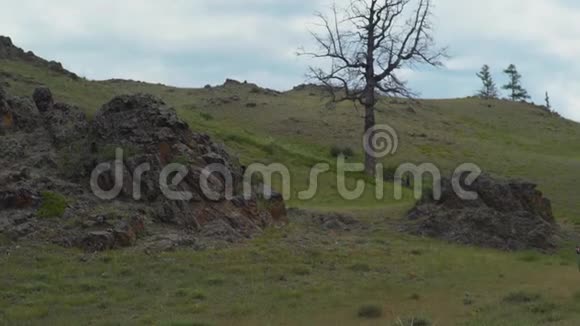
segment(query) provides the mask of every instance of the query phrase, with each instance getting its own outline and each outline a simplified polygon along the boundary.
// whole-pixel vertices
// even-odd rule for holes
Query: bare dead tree
[[[401,68],[412,68],[419,64],[441,66],[441,59],[445,57],[445,49],[437,49],[432,35],[431,14],[432,0],[352,0],[346,8],[340,10],[334,5],[330,16],[317,13],[321,31],[311,33],[319,49],[314,52],[302,50],[298,54],[326,60],[326,68],[310,67],[310,76],[326,87],[334,103],[345,101],[360,103],[365,109],[364,133],[375,127],[375,108],[379,95],[411,98],[415,95],[397,75]],[[367,174],[374,175],[376,158],[365,152],[365,170]]]

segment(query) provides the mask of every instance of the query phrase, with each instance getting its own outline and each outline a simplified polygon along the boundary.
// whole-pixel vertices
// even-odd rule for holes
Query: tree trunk
[[[365,105],[365,123],[364,127],[365,135],[371,129],[375,126],[375,116],[374,105]],[[372,155],[375,153],[370,153],[365,150],[365,163],[364,161],[365,169],[365,173],[370,176],[375,176],[376,168],[375,170],[377,159]],[[372,144],[366,144],[367,146],[364,148],[372,149],[373,148]],[[372,137],[368,137],[368,141],[372,141]]]
[[[375,127],[375,87],[372,79],[371,82],[367,84],[365,98],[365,115],[364,134],[367,135],[372,128]],[[375,176],[376,159],[373,152],[372,135],[369,135],[368,139],[364,140],[372,143],[366,144],[364,148],[369,150],[365,150],[365,173],[370,176]]]
[[[374,28],[376,27],[375,18],[375,10],[376,0],[373,0],[371,5],[367,30],[366,59],[367,67],[366,65],[365,78],[366,86],[364,94],[365,118],[364,132],[365,136],[375,125],[375,106],[376,102],[375,95],[376,88],[375,71],[374,72],[375,64],[375,39]],[[364,148],[369,150],[365,150],[365,173],[369,176],[375,176],[376,159],[374,156],[372,142],[372,135],[364,140],[372,143],[368,144],[365,144]]]

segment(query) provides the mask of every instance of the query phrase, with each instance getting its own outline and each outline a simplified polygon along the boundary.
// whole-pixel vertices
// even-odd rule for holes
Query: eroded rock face
[[[213,142],[208,135],[192,131],[186,123],[177,117],[176,112],[157,97],[142,94],[116,97],[100,109],[90,124],[79,108],[54,101],[49,89],[41,88],[35,91],[33,99],[13,98],[0,91],[0,163],[4,168],[0,173],[0,232],[10,234],[11,239],[30,237],[51,241],[66,246],[77,246],[89,251],[107,250],[139,245],[143,237],[154,237],[165,243],[157,248],[172,247],[194,243],[198,247],[207,240],[231,243],[247,238],[272,224],[285,222],[285,205],[281,196],[275,196],[270,205],[259,205],[257,195],[247,199],[242,196],[242,169],[237,159],[229,154],[224,147]],[[106,162],[115,166],[116,148],[122,149],[119,166],[122,170],[121,191],[118,196],[107,200],[98,199],[89,187],[89,177],[94,168]],[[180,182],[172,185],[172,177],[167,178],[168,190],[189,192],[192,197],[179,200],[166,196],[160,182],[160,174],[169,164],[180,164],[188,175]],[[43,192],[55,193],[67,199],[62,216],[51,219],[38,218],[38,210],[43,204]],[[112,189],[116,182],[113,170],[102,173],[97,182],[103,190]],[[207,166],[218,167],[217,172],[206,174],[207,183],[200,182]],[[142,243],[156,244],[146,239]],[[148,167],[137,173],[143,166]]]
[[[442,181],[442,196],[440,200],[434,200],[430,197],[424,198],[408,215],[409,223],[404,226],[405,230],[417,235],[439,238],[458,243],[508,250],[515,250],[532,249],[549,250],[556,247],[558,236],[558,228],[552,212],[550,201],[537,189],[535,184],[517,181],[499,181],[487,175],[482,175],[470,186],[463,186],[467,190],[478,193],[478,200],[466,201],[459,198],[453,190],[450,182],[447,178]]]

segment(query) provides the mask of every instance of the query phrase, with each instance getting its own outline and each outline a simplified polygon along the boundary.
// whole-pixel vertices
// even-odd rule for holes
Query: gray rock
[[[115,238],[113,232],[109,231],[93,231],[95,232],[90,232],[80,240],[79,246],[84,250],[88,252],[96,252],[110,250],[114,248],[115,244]]]
[[[17,209],[24,209],[33,207],[38,205],[40,201],[40,195],[34,191],[29,189],[23,188],[18,189],[6,190],[0,190],[0,210]]]
[[[40,87],[35,89],[33,95],[33,99],[39,112],[46,112],[52,110],[54,103],[53,95],[49,88],[45,87]]]
[[[465,201],[459,198],[452,189],[450,180],[446,179],[442,180],[442,196],[440,200],[435,200],[430,196],[426,196],[408,215],[409,222],[403,226],[403,230],[416,235],[439,238],[458,243],[507,250],[518,250],[531,249],[550,250],[555,248],[559,228],[553,216],[550,202],[532,183],[516,181],[499,181],[487,175],[482,175],[470,186],[464,185],[464,189],[477,192],[479,199],[471,201]]]

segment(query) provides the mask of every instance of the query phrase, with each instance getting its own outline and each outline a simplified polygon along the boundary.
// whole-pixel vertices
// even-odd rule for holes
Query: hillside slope
[[[291,224],[282,228],[271,228],[241,244],[203,251],[185,248],[153,255],[135,248],[92,254],[37,242],[16,244],[0,233],[0,324],[50,325],[54,324],[203,325],[403,325],[418,324],[449,325],[578,325],[580,306],[574,244],[564,242],[559,250],[549,255],[533,252],[505,252],[449,243],[399,232],[400,220],[414,203],[408,192],[400,203],[392,198],[393,185],[385,184],[386,200],[376,200],[370,186],[359,200],[347,201],[338,195],[334,171],[322,175],[317,196],[310,201],[289,200]],[[362,114],[347,103],[329,111],[316,87],[305,86],[283,93],[229,80],[223,85],[199,89],[184,89],[125,80],[89,81],[65,70],[60,64],[41,59],[0,38],[0,80],[0,85],[12,95],[30,96],[36,86],[48,85],[58,101],[76,104],[90,116],[117,94],[144,92],[158,95],[174,107],[194,132],[207,132],[239,154],[243,164],[282,162],[292,170],[292,193],[306,189],[311,166],[322,161],[332,163],[331,146],[351,147],[356,153],[350,161],[361,161]],[[558,219],[580,223],[580,205],[575,197],[580,161],[580,124],[552,116],[537,106],[501,101],[471,99],[425,100],[413,103],[396,99],[383,99],[378,107],[377,122],[388,123],[397,130],[400,140],[398,152],[383,161],[391,170],[401,162],[433,162],[449,173],[458,163],[475,162],[487,171],[505,177],[520,177],[536,181],[553,201]],[[376,320],[366,320],[365,311],[383,312]],[[360,174],[347,179],[351,185]],[[88,218],[83,214],[72,217],[81,220]],[[348,227],[339,221],[354,221]]]
[[[255,85],[230,81],[221,86],[198,89],[186,89],[126,80],[91,81],[80,78],[65,70],[53,69],[54,64],[38,64],[38,60],[28,60],[18,56],[0,57],[0,75],[3,85],[16,95],[29,96],[35,87],[42,85],[50,87],[58,100],[78,105],[90,115],[116,94],[144,92],[158,95],[172,105],[198,130],[204,130],[236,149],[247,163],[260,156],[266,162],[303,158],[308,162],[332,160],[328,152],[333,145],[348,146],[355,150],[358,160],[362,159],[361,143],[362,113],[347,102],[332,110],[327,109],[321,92],[314,87],[298,87],[294,90],[282,93],[264,89]],[[553,202],[556,216],[562,219],[580,221],[580,203],[575,196],[577,187],[580,183],[580,141],[580,124],[551,115],[538,106],[506,101],[484,101],[474,98],[439,100],[422,100],[416,103],[384,98],[378,106],[377,121],[394,126],[400,139],[399,151],[384,162],[386,166],[393,168],[404,162],[422,163],[427,162],[436,163],[444,172],[450,172],[459,164],[467,162],[477,164],[486,171],[503,177],[520,177],[536,182]],[[335,200],[328,199],[317,204],[331,206]],[[303,184],[295,182],[293,189]],[[299,176],[307,172],[298,171]]]

